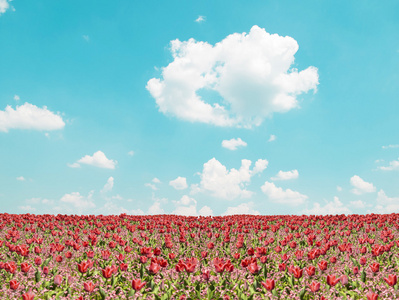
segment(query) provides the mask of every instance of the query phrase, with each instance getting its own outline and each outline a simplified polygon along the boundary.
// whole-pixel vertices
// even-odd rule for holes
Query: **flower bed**
[[[398,215],[284,216],[255,216],[241,215],[221,217],[186,217],[171,215],[143,216],[112,216],[20,215],[0,214],[0,299],[216,299],[399,299],[397,276],[399,261]]]

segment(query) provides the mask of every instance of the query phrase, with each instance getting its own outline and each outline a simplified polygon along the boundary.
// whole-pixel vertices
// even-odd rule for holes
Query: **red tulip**
[[[214,247],[214,243],[210,242],[209,242],[207,246],[209,250],[210,249],[213,249]]]
[[[42,264],[42,260],[41,257],[36,257],[34,261],[37,266],[41,265]]]
[[[394,286],[397,282],[397,275],[394,275],[390,274],[389,273],[388,278],[384,278],[384,279],[390,286]]]
[[[302,277],[303,272],[302,268],[301,270],[298,266],[294,266],[296,267],[291,268],[292,272],[294,276],[294,277],[298,279]]]
[[[378,298],[378,294],[377,294],[373,292],[369,291],[366,296],[367,298],[367,300],[377,300]]]
[[[208,270],[202,272],[202,277],[205,281],[209,281],[210,277],[210,271]]]
[[[367,261],[366,257],[362,257],[359,259],[359,263],[362,265],[365,265]]]
[[[159,264],[151,262],[150,267],[149,265],[149,270],[151,274],[157,274],[161,267]]]
[[[342,285],[344,285],[348,284],[349,280],[348,281],[348,276],[346,274],[342,274],[344,275],[341,275],[340,280]]]
[[[49,272],[49,268],[50,267],[46,266],[44,267],[43,268],[43,272],[46,276]]]
[[[132,288],[136,291],[140,291],[146,284],[146,282],[141,282],[141,279],[133,279],[132,284]]]
[[[19,287],[19,282],[16,281],[16,280],[12,280],[9,282],[10,288],[10,289],[15,290]]]
[[[315,282],[313,281],[311,285],[309,285],[310,288],[313,293],[315,293],[319,291],[320,289],[320,284],[319,282]]]
[[[281,263],[280,265],[279,263],[279,270],[281,271],[285,271],[286,267],[286,264],[285,263]]]
[[[89,267],[89,263],[87,262],[83,262],[85,261],[81,262],[82,263],[78,264],[78,271],[81,273],[86,273]]]
[[[370,265],[371,270],[375,273],[379,272],[379,267],[380,267],[379,263],[374,263]]]
[[[334,255],[333,257],[330,258],[330,262],[332,263],[336,263],[337,259]]]
[[[316,270],[314,266],[310,265],[309,267],[305,268],[305,269],[307,273],[310,277],[314,275],[315,274],[315,270]]]
[[[327,284],[331,286],[335,286],[340,280],[338,277],[337,279],[335,275],[327,275]]]
[[[31,267],[32,266],[27,263],[22,263],[21,266],[21,271],[25,273],[27,273],[30,269]]]
[[[92,283],[94,282],[89,281],[91,282],[85,282],[83,283],[85,291],[90,293],[93,292],[93,291],[95,287],[96,286]]]
[[[320,269],[321,270],[323,271],[327,269],[327,262],[323,260],[319,262],[318,265]]]
[[[107,267],[104,269],[102,269],[102,274],[104,278],[111,278],[111,277],[113,273],[113,268],[111,267]]]
[[[202,258],[206,258],[208,254],[208,252],[206,251],[201,251],[201,256]]]
[[[28,292],[22,295],[23,300],[34,300],[35,294],[33,293],[31,289]]]
[[[176,254],[171,252],[171,253],[168,254],[169,258],[173,260],[176,256]]]
[[[262,285],[266,290],[271,291],[275,288],[275,281],[272,279],[266,279],[266,281],[265,282],[261,282]]]
[[[248,267],[248,271],[253,274],[255,274],[259,273],[260,269],[258,265],[256,263],[255,261],[255,263],[251,263]]]
[[[359,269],[356,265],[353,269],[354,276],[355,274],[356,276],[359,272]]]

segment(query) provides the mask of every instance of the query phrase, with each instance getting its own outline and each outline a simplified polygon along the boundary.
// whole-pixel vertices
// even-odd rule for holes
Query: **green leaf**
[[[128,293],[127,297],[129,298],[134,296],[136,291],[133,289],[131,289]]]
[[[364,270],[364,268],[361,273],[361,279],[364,283],[366,280],[366,274]]]
[[[41,277],[40,274],[40,273],[38,269],[35,273],[35,281],[36,283],[39,282]]]
[[[276,289],[274,289],[273,288],[272,293],[275,297],[279,297],[278,293]]]
[[[103,300],[106,298],[106,294],[104,290],[100,287],[99,286],[99,290],[101,298]]]
[[[305,286],[301,292],[300,292],[299,296],[301,300],[303,300],[306,292],[306,288]]]

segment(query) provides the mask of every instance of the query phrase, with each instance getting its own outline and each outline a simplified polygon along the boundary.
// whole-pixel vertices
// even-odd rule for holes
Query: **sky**
[[[152,1],[0,0],[0,212],[46,214],[136,214],[229,215],[233,214],[300,215],[399,213],[399,3],[395,1],[257,1],[209,1]]]

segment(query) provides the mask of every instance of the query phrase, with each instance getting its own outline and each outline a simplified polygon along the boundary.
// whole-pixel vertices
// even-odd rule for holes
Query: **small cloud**
[[[134,155],[134,151],[129,151],[128,154],[129,156],[133,156]]]
[[[26,212],[32,212],[36,211],[36,208],[33,207],[29,205],[25,205],[27,206],[19,206],[18,208],[23,211]],[[1,6],[1,1],[0,4]]]
[[[21,181],[25,181],[26,179],[22,176],[20,176],[16,178],[16,180]]]
[[[152,179],[152,182],[155,183],[161,183],[161,181],[157,178],[156,177]]]
[[[376,191],[376,187],[371,183],[364,181],[363,179],[356,175],[354,175],[350,180],[351,185],[355,188],[350,191],[354,194],[359,195],[366,193],[371,193]]]
[[[235,150],[240,146],[244,147],[247,146],[247,143],[241,140],[241,138],[237,138],[239,139],[223,140],[222,143],[222,147],[226,148],[230,150]]]
[[[87,197],[86,197],[82,195],[78,192],[73,192],[69,194],[65,194],[60,200],[60,202],[65,204],[68,205],[68,208],[72,208],[78,211],[78,213],[92,209],[96,207],[92,198],[94,191],[91,191],[88,195]]]
[[[13,99],[16,101],[19,101],[20,99],[19,95],[14,95]]]
[[[199,15],[201,16],[197,16],[199,17],[194,21],[198,23],[203,22],[207,19],[205,18],[207,17],[203,16]]]
[[[202,191],[201,190],[198,184],[191,184],[190,189],[190,195],[193,195],[198,193]]]
[[[399,170],[399,157],[398,160],[396,160],[389,162],[389,166],[383,167],[385,166],[377,167],[381,170],[386,171]]]
[[[5,0],[0,0],[0,14],[5,13],[10,6],[9,3],[11,1]],[[15,10],[13,9],[12,9],[13,11]]]
[[[347,214],[351,214],[351,211],[346,207],[343,204],[339,199],[338,197],[334,197],[334,201],[328,202],[325,206],[321,206],[318,202],[315,202],[312,209],[306,209],[302,211],[303,214],[312,215],[326,215]]]
[[[342,187],[341,186],[337,186],[337,191],[340,192],[342,191]]]
[[[285,172],[280,170],[275,177],[272,177],[271,180],[276,181],[280,180],[284,180],[297,179],[299,175],[298,171],[296,169],[294,170]]]
[[[259,211],[253,209],[254,204],[253,202],[249,202],[247,203],[242,203],[237,206],[233,207],[228,207],[225,213],[222,214],[222,216],[231,215],[245,214],[252,215],[258,215],[260,214]]]
[[[111,177],[109,177],[106,183],[101,191],[101,193],[105,193],[112,190],[112,189],[114,185],[114,179],[111,175]]]
[[[355,208],[360,209],[364,209],[366,207],[364,202],[362,200],[358,200],[356,201],[350,201],[350,205]]]
[[[111,169],[115,169],[115,167],[117,163],[117,161],[110,159],[108,159],[102,151],[98,151],[93,154],[93,156],[87,155],[83,157],[76,162],[72,164],[68,164],[69,167],[76,168],[80,166],[80,164],[85,164],[101,168]]]
[[[399,197],[388,197],[382,189],[378,192],[377,199],[377,204],[375,207],[375,211],[382,214],[397,213],[399,210]]]
[[[392,145],[382,146],[382,149],[388,149],[399,148],[399,145],[397,144],[394,145],[390,144]]]
[[[161,202],[159,201],[155,201],[155,203],[149,207],[148,212],[149,215],[162,214],[166,213],[165,212],[163,208],[161,208]]]
[[[87,42],[91,41],[90,40],[90,37],[87,35],[83,35],[82,38]]]
[[[374,163],[376,163],[384,162],[384,159],[378,159],[374,161],[376,162]]]
[[[153,190],[158,190],[158,189],[155,185],[150,183],[146,183],[145,186],[151,188]]]
[[[305,200],[308,199],[308,196],[299,193],[299,192],[288,189],[284,190],[280,187],[276,187],[274,183],[271,183],[266,181],[264,185],[261,186],[261,189],[264,194],[266,194],[271,201],[282,204],[297,205],[304,204]]]
[[[176,179],[169,182],[169,186],[170,185],[177,190],[182,190],[187,188],[188,186],[185,177],[177,177]]]
[[[272,134],[271,134],[268,140],[268,142],[271,142],[276,140],[276,136]]]
[[[80,164],[79,164],[75,162],[76,163],[69,164],[68,162],[67,165],[68,167],[73,168],[80,168],[81,167]]]
[[[7,132],[11,129],[17,129],[42,130],[58,130],[64,128],[65,124],[62,118],[58,113],[56,114],[47,109],[47,107],[40,108],[30,103],[26,103],[18,107],[17,105],[15,110],[11,106],[7,106],[4,111],[0,111],[0,132]]]
[[[213,216],[213,211],[210,207],[206,206],[203,206],[199,211],[199,215],[202,216]]]

